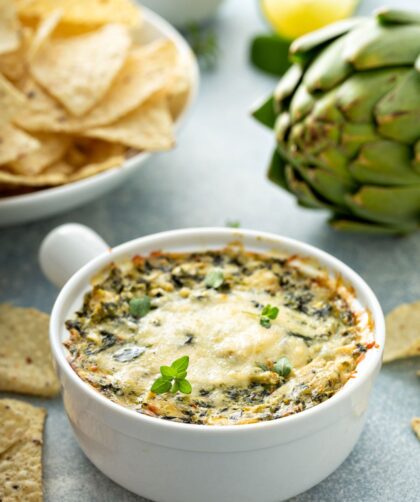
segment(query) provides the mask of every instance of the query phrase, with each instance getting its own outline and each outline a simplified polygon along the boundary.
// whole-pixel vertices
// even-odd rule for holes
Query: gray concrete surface
[[[276,81],[251,68],[247,60],[247,48],[251,35],[265,28],[255,3],[250,0],[228,0],[217,19],[217,29],[221,50],[218,69],[203,75],[199,99],[189,122],[179,137],[179,146],[172,152],[154,157],[130,182],[102,199],[62,216],[27,225],[0,230],[0,300],[50,311],[58,291],[42,277],[37,262],[37,252],[43,236],[56,225],[71,221],[87,224],[97,231],[112,245],[143,235],[169,229],[196,226],[224,225],[227,220],[240,220],[242,227],[268,231],[300,239],[328,251],[347,263],[363,276],[377,294],[386,313],[398,304],[420,299],[420,234],[399,238],[370,237],[337,233],[325,225],[326,214],[299,209],[292,198],[265,180],[265,171],[273,143],[269,133],[250,119],[248,111],[255,99],[271,90]],[[390,364],[383,368],[375,386],[366,427],[354,451],[337,471],[313,489],[295,498],[293,502],[420,501],[420,444],[410,429],[409,422],[412,416],[420,414],[420,380],[414,373],[420,366],[420,360],[413,359]],[[48,409],[45,443],[45,499],[50,502],[118,501],[127,502],[143,500],[118,486],[101,474],[85,457],[75,441],[60,398],[50,401],[35,398],[27,400]],[[380,4],[381,0],[364,0],[360,10],[367,13]],[[420,7],[418,2],[393,0],[388,4]]]

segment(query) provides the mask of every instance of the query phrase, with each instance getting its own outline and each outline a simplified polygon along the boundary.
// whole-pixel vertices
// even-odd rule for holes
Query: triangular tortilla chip
[[[4,77],[0,74],[0,127],[10,122],[18,112],[24,105],[26,100],[25,96],[19,91]]]
[[[70,113],[76,116],[84,115],[104,96],[126,59],[131,42],[127,28],[114,24],[109,24],[97,31],[74,37],[50,40],[49,44],[41,48],[35,55],[31,62],[31,71],[36,80],[65,106]]]
[[[82,30],[92,29],[110,23],[118,23],[125,24],[129,26],[134,26],[141,22],[141,12],[139,8],[133,1],[127,0],[21,0],[16,0],[19,16],[28,23],[36,23],[48,16],[55,9],[60,8],[63,10],[62,23],[70,32],[78,32]]]
[[[40,148],[19,158],[20,159],[9,164],[8,166],[10,170],[17,174],[30,175],[35,175],[43,172],[45,168],[62,158],[70,144],[70,138],[67,136],[50,133],[34,133],[34,138],[38,140],[40,144]]]
[[[73,182],[95,175],[113,168],[122,166],[125,160],[123,156],[114,156],[103,161],[86,165],[84,166],[69,177],[69,181]]]
[[[161,151],[170,149],[174,144],[172,120],[167,101],[165,96],[158,95],[150,99],[137,109],[110,125],[92,129],[85,132],[85,136],[98,138],[106,141],[118,143],[135,148],[139,150],[150,151]]]
[[[59,390],[59,384],[52,363],[48,334],[49,316],[34,309],[16,307],[9,305],[0,305],[0,391],[23,393],[49,397],[57,394]]]
[[[56,9],[51,12],[38,26],[36,31],[30,42],[30,44],[27,55],[27,60],[32,60],[38,52],[50,39],[60,20],[62,16],[62,9]]]
[[[0,54],[11,52],[17,49],[20,43],[19,22],[16,13],[16,8],[13,0],[0,0]]]
[[[420,301],[414,303],[401,305],[389,313],[386,317],[386,337],[383,362],[389,362],[397,359],[420,355]]]
[[[40,147],[39,143],[36,139],[22,131],[10,125],[4,125],[0,127],[0,165],[11,162],[29,153],[34,151]]]
[[[42,457],[43,431],[46,412],[44,409],[33,406],[24,402],[9,399],[0,401],[6,403],[13,411],[28,419],[28,427],[21,439],[0,455],[0,500],[13,502],[26,501],[41,502],[43,497],[42,480]]]
[[[29,425],[28,419],[21,414],[13,410],[13,406],[5,400],[0,400],[0,455],[6,450],[19,441],[24,435]]]
[[[15,122],[21,127],[30,131],[44,131],[77,133],[85,129],[106,125],[112,123],[137,108],[150,97],[167,85],[172,76],[177,58],[177,52],[173,43],[165,40],[159,40],[141,48],[131,51],[124,65],[104,98],[85,117],[75,117],[71,116],[30,78],[26,78],[17,84],[18,88],[27,96],[29,105],[16,117]]]

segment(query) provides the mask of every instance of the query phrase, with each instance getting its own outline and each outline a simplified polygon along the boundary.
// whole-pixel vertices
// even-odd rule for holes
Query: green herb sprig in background
[[[187,370],[189,363],[189,356],[184,356],[172,362],[171,366],[161,366],[160,369],[161,376],[155,380],[150,390],[156,394],[162,394],[166,392],[170,392],[174,394],[179,391],[184,394],[190,394],[192,391],[192,387],[190,383],[186,378],[187,374]]]
[[[217,62],[220,50],[216,32],[214,27],[211,25],[204,26],[197,23],[190,23],[183,31],[184,34],[192,50],[199,61],[200,65],[203,70],[210,71],[215,69],[217,65]]]

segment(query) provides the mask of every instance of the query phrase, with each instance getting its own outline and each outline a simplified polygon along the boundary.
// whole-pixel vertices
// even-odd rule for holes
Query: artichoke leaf
[[[290,114],[286,112],[282,112],[277,118],[274,127],[276,139],[280,144],[285,142],[291,125],[291,121]]]
[[[283,102],[292,95],[299,84],[303,72],[302,68],[298,65],[294,63],[284,75],[279,82],[274,92],[275,109],[279,113],[284,109]]]
[[[317,165],[325,169],[338,174],[346,178],[350,181],[352,177],[350,175],[348,169],[348,158],[341,150],[334,146],[325,149],[320,152],[317,157]]]
[[[290,48],[290,53],[292,60],[300,62],[307,62],[317,50],[327,43],[343,35],[353,29],[365,19],[354,17],[353,18],[342,20],[310,33],[299,38],[293,42]]]
[[[408,146],[400,143],[386,140],[363,144],[356,161],[350,164],[349,169],[355,179],[359,182],[378,185],[389,185],[394,186],[403,185],[420,184],[420,173],[416,173],[412,167],[411,150]]]
[[[299,173],[303,179],[305,179],[310,186],[312,188],[324,198],[344,209],[346,209],[346,198],[348,193],[352,192],[356,189],[357,185],[346,177],[321,168],[315,167],[306,168],[297,167]]]
[[[413,169],[414,169],[416,173],[420,174],[420,140],[416,142],[414,148],[414,158],[412,163]]]
[[[420,13],[401,10],[397,9],[393,9],[388,7],[382,7],[377,9],[374,13],[379,22],[383,24],[420,24]]]
[[[343,123],[345,119],[344,115],[341,112],[338,107],[337,99],[336,98],[338,89],[335,89],[328,92],[318,99],[311,114],[311,118],[324,122]]]
[[[347,195],[346,200],[347,206],[358,216],[369,220],[389,224],[419,224],[420,220],[420,185],[399,187],[390,187],[372,186],[368,185],[360,188],[358,192],[352,195]]]
[[[269,180],[287,190],[288,190],[288,186],[285,175],[286,162],[276,149],[272,155],[268,169],[267,176]]]
[[[416,230],[417,226],[416,224],[402,224],[393,226],[361,220],[348,219],[344,217],[338,216],[329,220],[330,225],[337,230],[355,232],[369,234],[392,235],[404,235]]]
[[[311,94],[316,91],[327,91],[333,88],[351,74],[353,70],[351,65],[343,58],[343,51],[345,44],[346,36],[335,41],[325,48],[320,53],[309,66],[302,80]]]
[[[411,69],[404,77],[399,84],[379,101],[375,108],[375,118],[379,125],[379,132],[386,137],[410,144],[417,140],[420,136],[420,75],[415,71]]]
[[[350,159],[356,156],[362,146],[367,143],[380,139],[379,135],[377,134],[375,126],[371,123],[362,124],[347,122],[342,126],[341,135],[340,148]]]
[[[321,200],[302,178],[296,175],[296,173],[292,166],[288,165],[285,170],[286,181],[288,186],[289,191],[294,194],[297,198],[300,205],[307,208],[320,209],[331,209],[333,206]]]
[[[363,70],[384,67],[395,66],[412,65],[415,61],[419,53],[420,25],[391,25],[385,26],[381,25],[374,20],[371,20],[353,31],[346,36],[346,42],[344,52],[344,58],[349,62],[358,70]]]
[[[314,120],[309,116],[302,124],[304,125],[303,132],[303,138],[302,149],[306,150],[307,153],[312,154],[316,154],[328,147],[332,146],[336,146],[339,142],[341,131],[339,124]]]
[[[293,122],[296,122],[303,119],[307,115],[310,113],[315,103],[315,99],[307,90],[306,86],[302,82],[297,89],[291,101],[289,110],[290,110],[291,117]]]
[[[359,123],[366,123],[374,120],[374,108],[378,101],[398,84],[409,71],[407,68],[393,68],[391,69],[381,69],[358,73],[350,77],[338,87],[336,95],[336,103],[349,121]]]
[[[251,113],[253,117],[257,120],[262,124],[272,129],[274,126],[276,120],[276,116],[274,108],[274,102],[273,97],[271,94],[269,97],[259,102],[257,106],[253,110]]]

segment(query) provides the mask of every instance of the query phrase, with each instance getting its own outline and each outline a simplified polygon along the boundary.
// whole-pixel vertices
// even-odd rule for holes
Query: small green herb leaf
[[[240,221],[236,220],[227,220],[225,224],[226,227],[235,228],[240,228],[241,224]]]
[[[171,389],[171,381],[167,379],[164,377],[159,377],[153,384],[150,390],[156,394],[161,394],[167,392]]]
[[[279,359],[274,365],[274,371],[280,375],[280,376],[287,377],[290,373],[292,369],[292,366],[288,358],[284,356]]]
[[[160,369],[161,375],[170,379],[176,378],[177,376],[177,370],[169,366],[161,366]]]
[[[269,329],[271,326],[271,322],[269,318],[265,316],[262,316],[260,319],[260,325],[267,329]]]
[[[185,394],[190,394],[192,391],[192,387],[189,381],[185,379],[178,381],[180,391]]]
[[[132,316],[138,318],[143,317],[150,311],[151,307],[151,301],[149,296],[145,295],[145,296],[132,298],[129,303],[129,311]]]
[[[170,392],[174,394],[179,391],[185,394],[190,394],[192,390],[191,384],[186,379],[189,362],[189,356],[184,356],[172,362],[171,366],[161,366],[160,369],[161,376],[155,380],[151,388],[151,391],[157,394],[161,394],[166,392]]]
[[[218,288],[222,285],[224,281],[224,277],[223,270],[219,268],[214,268],[208,272],[205,278],[205,283],[206,287],[211,288],[217,289]]]
[[[187,370],[189,363],[189,356],[184,356],[172,362],[171,366],[175,371],[176,369],[177,374],[181,373]]]
[[[269,304],[265,306],[264,306],[261,312],[260,323],[260,325],[267,329],[271,328],[271,321],[276,319],[278,315],[279,311],[278,307],[272,306]]]
[[[277,318],[279,311],[278,307],[272,306],[269,304],[265,306],[264,305],[262,312],[262,316],[265,316],[272,320],[274,320]]]

